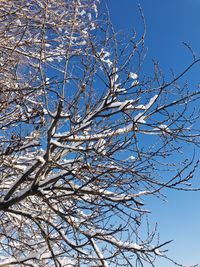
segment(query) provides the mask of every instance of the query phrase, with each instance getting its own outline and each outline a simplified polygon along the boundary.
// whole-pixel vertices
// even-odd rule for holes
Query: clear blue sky
[[[116,30],[122,30],[127,33],[134,27],[139,34],[142,25],[137,6],[139,3],[143,10],[145,16],[147,27],[146,45],[148,52],[145,63],[144,69],[148,72],[152,72],[152,59],[157,59],[165,73],[169,73],[171,68],[177,73],[182,70],[190,62],[191,56],[187,50],[181,43],[186,42],[191,45],[197,57],[200,57],[200,0],[130,0],[109,0],[109,5],[111,17]],[[200,192],[188,193],[175,191],[167,192],[168,202],[154,201],[150,200],[149,205],[153,212],[151,218],[152,222],[158,222],[162,241],[174,239],[174,241],[171,245],[167,245],[170,251],[168,255],[172,257],[181,263],[191,265],[196,263],[200,263],[200,211],[199,207],[200,199]],[[191,81],[191,91],[195,85],[200,81],[200,64],[188,73],[186,78]],[[156,266],[163,267],[169,267],[173,265],[170,262],[162,261]],[[199,180],[200,170],[196,174],[196,180]]]

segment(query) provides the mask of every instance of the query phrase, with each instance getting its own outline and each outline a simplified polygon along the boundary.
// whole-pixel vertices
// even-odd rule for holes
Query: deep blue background
[[[138,4],[140,4],[143,10],[147,26],[146,45],[148,51],[143,70],[148,73],[151,73],[153,69],[152,59],[156,59],[160,62],[160,66],[168,78],[170,75],[171,68],[177,74],[183,70],[192,60],[191,54],[181,42],[187,42],[193,49],[197,57],[200,57],[200,0],[142,0],[138,1],[134,0],[109,0],[108,4],[112,21],[116,31],[121,30],[128,33],[134,28],[140,34],[143,29],[141,18],[139,13]],[[159,230],[161,234],[161,241],[174,239],[174,242],[166,247],[170,250],[168,254],[181,263],[191,265],[196,263],[200,263],[200,211],[199,207],[200,199],[200,192],[187,193],[178,191],[166,192],[168,198],[168,202],[162,202],[161,200],[149,199],[149,207],[152,211],[151,221],[159,223]],[[189,71],[184,78],[190,80],[190,91],[195,90],[200,80],[200,64]],[[157,266],[166,267],[174,265],[164,260],[159,262]],[[198,170],[195,176],[196,182],[198,184],[200,171]],[[191,149],[188,145],[188,152]],[[199,154],[198,149],[195,153]]]

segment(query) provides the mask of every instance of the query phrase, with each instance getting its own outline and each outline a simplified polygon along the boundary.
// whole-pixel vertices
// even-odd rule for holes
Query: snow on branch
[[[150,231],[150,223],[147,216],[151,211],[147,209],[149,196],[156,196],[157,200],[165,198],[161,190],[173,189],[190,191],[194,190],[191,184],[199,162],[189,149],[185,150],[185,143],[199,146],[198,110],[193,108],[198,102],[200,93],[198,89],[193,92],[178,85],[178,80],[200,60],[195,61],[179,74],[171,78],[162,76],[157,64],[153,78],[142,72],[144,49],[145,31],[141,35],[134,33],[129,40],[123,40],[122,35],[116,33],[104,5],[99,0],[31,0],[6,1],[2,0],[0,8],[0,137],[0,213],[1,217],[0,242],[0,266],[78,266],[115,266],[155,264],[156,258],[167,257],[161,247],[169,243],[160,244],[157,229]]]

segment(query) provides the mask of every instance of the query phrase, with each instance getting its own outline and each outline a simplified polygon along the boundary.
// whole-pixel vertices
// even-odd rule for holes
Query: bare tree
[[[199,132],[195,128],[199,111],[192,108],[193,104],[199,97],[199,90],[190,92],[186,83],[181,88],[177,82],[199,59],[194,58],[190,66],[168,83],[156,63],[154,77],[142,76],[142,65],[145,55],[144,42],[145,32],[140,36],[135,33],[126,41],[122,35],[115,33],[108,15],[104,14],[98,1],[86,0],[0,0],[0,133],[1,137],[0,152],[0,248],[1,266],[137,266],[155,266],[156,257],[168,258],[165,252],[167,242],[161,244],[155,227],[152,231],[148,221],[148,210],[144,207],[149,196],[162,197],[162,189],[194,190],[189,184],[199,163],[193,158],[187,157],[174,163],[170,160],[180,152],[184,142],[198,145]],[[99,16],[98,9],[102,11]]]

